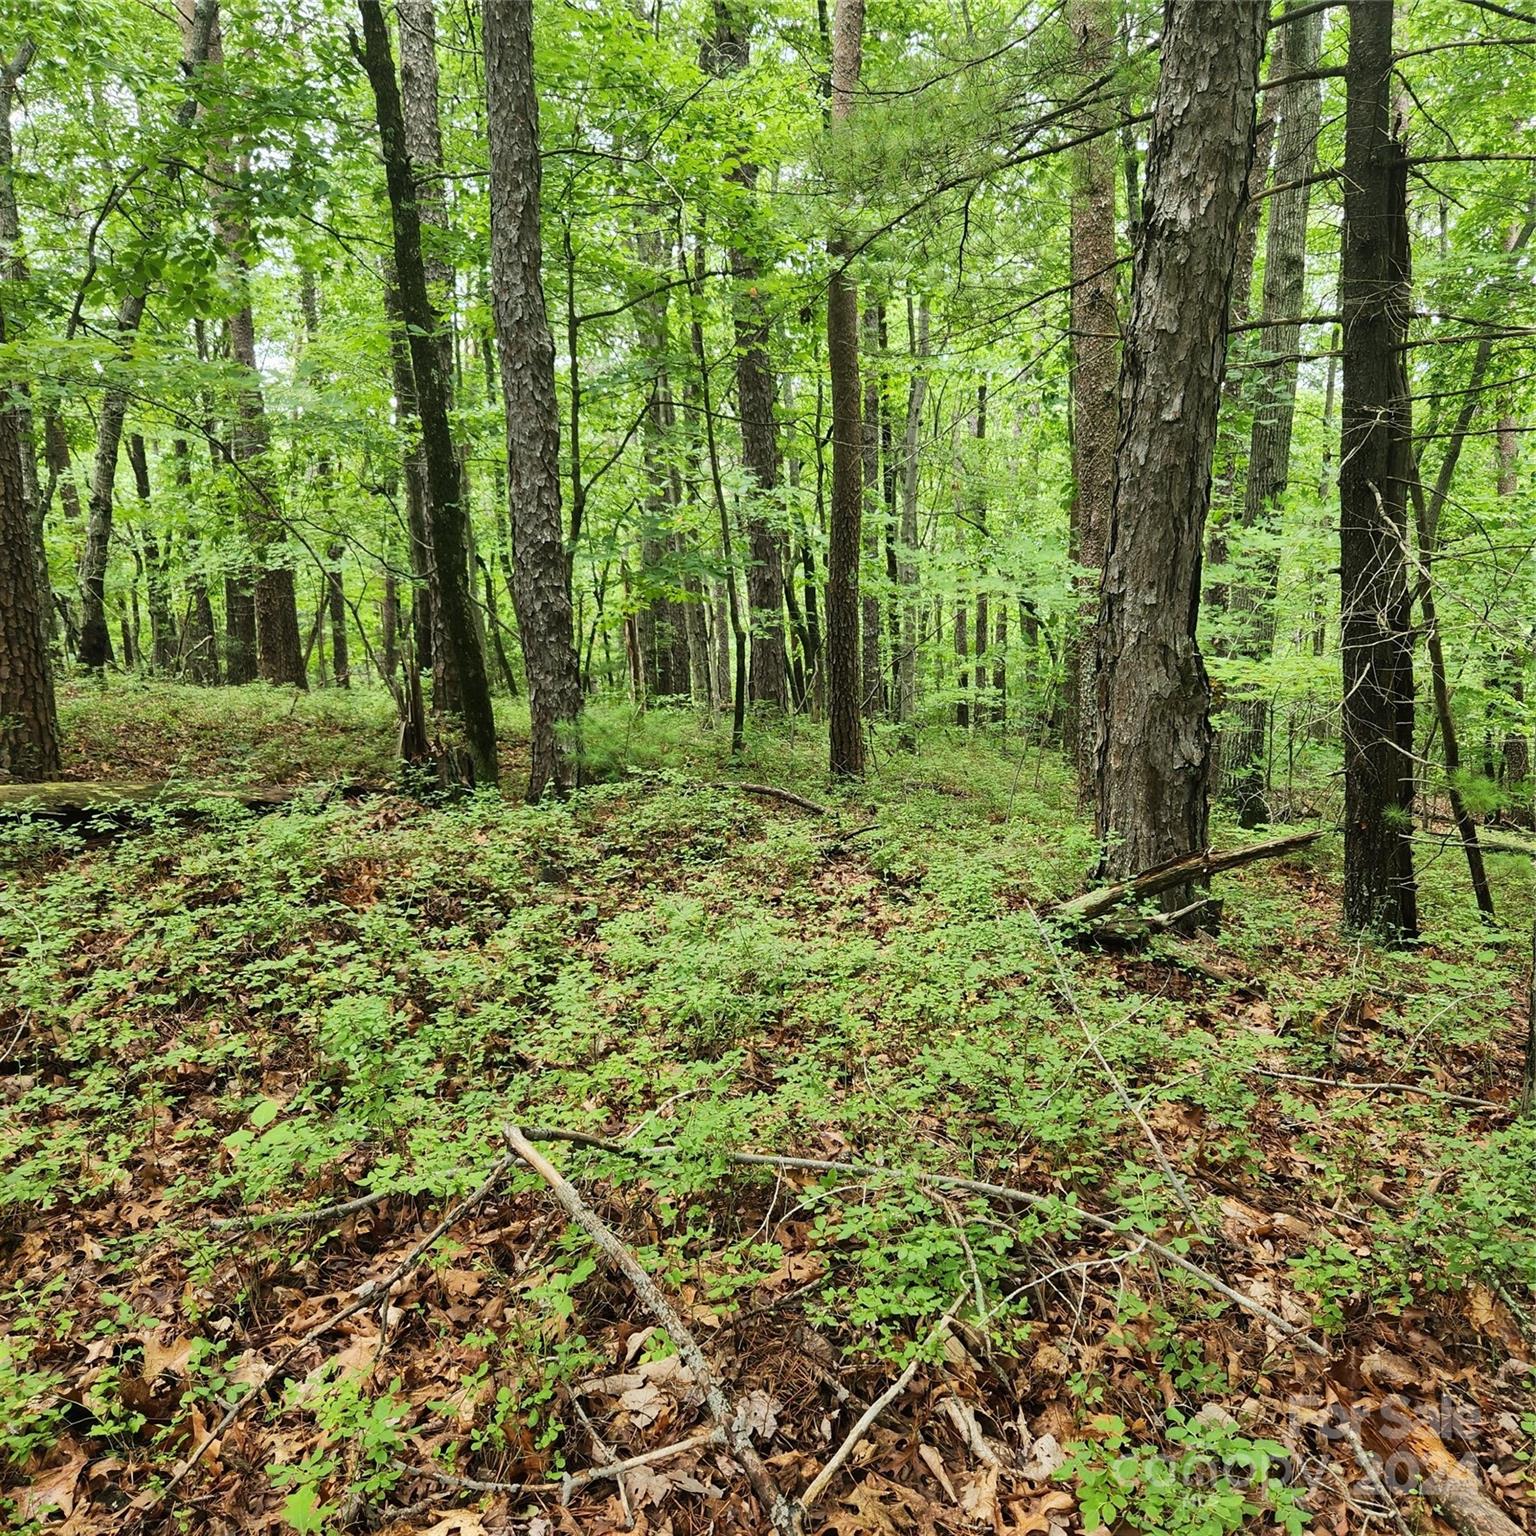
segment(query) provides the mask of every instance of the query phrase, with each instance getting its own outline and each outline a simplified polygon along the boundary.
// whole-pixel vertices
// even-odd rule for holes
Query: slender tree
[[[1406,148],[1394,131],[1391,106],[1393,7],[1389,0],[1349,0],[1350,38],[1347,58],[1343,227],[1340,276],[1343,346],[1339,491],[1344,765],[1344,915],[1347,927],[1399,942],[1417,933],[1417,901],[1411,838],[1414,797],[1414,702],[1406,500],[1412,465],[1407,387],[1402,363],[1409,285]]]
[[[1252,661],[1265,660],[1273,649],[1279,561],[1274,545],[1275,523],[1287,487],[1296,398],[1300,325],[1305,293],[1306,241],[1310,186],[1321,114],[1321,81],[1315,77],[1325,14],[1301,7],[1305,13],[1283,24],[1284,85],[1279,88],[1272,195],[1269,202],[1262,301],[1267,349],[1277,360],[1259,369],[1242,513],[1243,527],[1265,534],[1252,560],[1253,573],[1233,588],[1231,601],[1237,624],[1232,653]],[[1238,723],[1226,743],[1226,760],[1241,825],[1253,826],[1269,820],[1265,786],[1265,748],[1269,711],[1267,699],[1257,695],[1237,700]]]
[[[487,673],[473,614],[468,574],[462,475],[451,442],[441,353],[437,341],[439,323],[428,292],[414,179],[407,153],[401,104],[387,28],[379,0],[358,0],[364,36],[360,55],[374,96],[388,191],[401,312],[406,325],[425,454],[427,510],[442,610],[441,624],[460,686],[459,715],[463,725],[472,782],[495,785],[499,778],[494,718]]]
[[[1113,101],[1100,91],[1085,110],[1085,131],[1093,134],[1073,150],[1070,228],[1073,493],[1069,511],[1069,552],[1086,574],[1078,582],[1083,628],[1089,627],[1095,607],[1112,502],[1118,410],[1117,390],[1119,317],[1116,296],[1116,162],[1112,136]],[[1093,646],[1075,629],[1069,633],[1064,683],[1066,740],[1076,768],[1081,796],[1086,799],[1093,788],[1096,731]],[[1113,0],[1069,0],[1066,19],[1076,43],[1079,71],[1091,85],[1111,71],[1116,53]]]
[[[576,782],[575,741],[580,705],[579,663],[575,646],[571,594],[571,563],[562,525],[559,478],[559,420],[554,383],[554,349],[545,306],[540,265],[540,170],[537,99],[533,70],[532,0],[484,0],[482,12],[490,156],[492,302],[499,347],[506,422],[515,604],[524,657],[532,726],[532,758],[528,796],[536,799],[550,783],[562,791]]]
[[[84,667],[100,671],[113,657],[106,611],[106,581],[114,505],[117,464],[129,399],[127,387],[114,381],[105,390],[97,422],[96,447],[90,483],[86,533],[78,573],[81,611],[78,659]],[[217,25],[217,0],[198,0],[187,27],[183,65],[189,80],[203,70],[209,59]],[[120,299],[113,326],[119,350],[125,354],[132,345],[148,304],[148,285],[136,284]],[[190,125],[198,109],[198,97],[190,88],[175,113],[178,128]],[[152,192],[143,219],[151,232],[159,225]]]
[[[1114,878],[1205,846],[1211,747],[1208,681],[1196,638],[1204,530],[1225,349],[1227,311],[1254,140],[1254,104],[1267,22],[1267,5],[1239,0],[1222,8],[1220,28],[1200,0],[1165,0],[1158,88],[1147,157],[1144,214],[1135,252],[1131,312],[1125,335],[1119,429],[1097,637],[1097,829],[1104,843],[1103,872]],[[1163,897],[1169,908],[1187,903],[1186,889]]]
[[[834,268],[827,289],[828,366],[831,386],[833,459],[825,606],[827,690],[830,727],[830,769],[833,777],[862,777],[864,767],[861,703],[859,571],[863,501],[862,406],[860,384],[858,303],[856,286],[847,269],[852,254],[843,233],[835,229],[828,245]],[[832,39],[830,114],[834,125],[848,122],[861,71],[864,0],[837,0]]]

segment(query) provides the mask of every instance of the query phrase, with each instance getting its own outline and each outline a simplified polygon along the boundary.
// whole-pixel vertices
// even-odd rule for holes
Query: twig
[[[601,1457],[605,1466],[615,1461],[616,1454],[599,1433],[582,1404],[579,1393],[569,1391],[568,1398],[572,1408],[587,1434],[597,1455]],[[621,1470],[615,1478],[626,1529],[632,1529],[634,1525],[634,1513],[625,1478]],[[561,1501],[566,1504],[575,1486],[573,1479],[568,1475],[562,1482]]]
[[[950,1306],[900,1375],[865,1411],[821,1470],[806,1488],[800,1498],[801,1513],[808,1513],[828,1485],[883,1412],[909,1385],[923,1361],[925,1351],[948,1330],[964,1299],[962,1293]]]
[[[331,1206],[250,1214],[217,1219],[210,1224],[217,1230],[236,1228],[247,1230],[261,1230],[280,1225],[300,1225],[340,1219],[377,1206],[390,1197],[393,1191],[379,1191]]]
[[[1511,1110],[1513,1106],[1483,1099],[1460,1095],[1414,1084],[1388,1081],[1374,1082],[1357,1082],[1327,1077],[1298,1074],[1255,1067],[1244,1069],[1248,1075],[1336,1088],[1370,1092],[1386,1091],[1421,1095],[1447,1102],[1483,1109],[1501,1111]]]
[[[775,786],[725,781],[719,781],[713,787],[737,790],[743,793],[776,799],[821,816],[832,814],[828,808],[791,792]]]
[[[612,1478],[623,1491],[623,1475],[629,1471],[712,1445],[724,1444],[726,1432],[718,1426],[679,1442],[657,1448],[567,1477],[561,1484],[562,1503],[566,1501],[570,1494],[592,1483]]]
[[[453,1209],[381,1280],[370,1281],[355,1292],[353,1301],[305,1333],[265,1373],[250,1391],[231,1405],[161,1489],[147,1491],[142,1504],[135,1502],[140,1517],[170,1497],[229,1427],[265,1395],[271,1384],[295,1357],[342,1322],[388,1295],[416,1266],[422,1256],[465,1214],[478,1205],[498,1184],[516,1159],[510,1152],[499,1159],[484,1182],[474,1192]]]
[[[631,1283],[640,1299],[670,1336],[697,1383],[733,1457],[740,1463],[770,1525],[783,1536],[799,1536],[800,1525],[795,1508],[788,1502],[752,1445],[747,1429],[738,1422],[731,1404],[702,1351],[676,1311],[637,1259],[581,1198],[577,1191],[536,1149],[518,1126],[509,1126],[503,1131],[510,1148],[547,1183],[567,1215],[585,1231],[607,1258]]]

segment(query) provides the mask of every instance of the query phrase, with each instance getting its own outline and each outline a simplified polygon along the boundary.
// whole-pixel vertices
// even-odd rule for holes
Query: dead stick
[[[1513,1106],[1483,1099],[1456,1094],[1405,1082],[1357,1082],[1326,1077],[1292,1073],[1261,1068],[1246,1069],[1248,1074],[1268,1078],[1364,1092],[1397,1092],[1423,1096],[1451,1103],[1487,1110],[1510,1110]]]
[[[879,1416],[909,1385],[923,1361],[925,1350],[947,1332],[963,1300],[963,1294],[948,1309],[903,1371],[885,1392],[870,1405],[801,1496],[800,1505],[802,1513],[808,1513],[845,1462],[875,1423]]]
[[[384,1279],[368,1282],[357,1291],[352,1302],[308,1331],[275,1362],[249,1392],[231,1405],[161,1489],[151,1491],[138,1511],[141,1516],[170,1497],[227,1429],[265,1395],[272,1382],[298,1354],[346,1320],[384,1297],[415,1268],[422,1255],[467,1212],[475,1207],[495,1188],[515,1160],[512,1152],[499,1159],[484,1182],[436,1225]]]
[[[714,787],[733,789],[742,793],[776,799],[818,815],[825,816],[831,814],[828,808],[794,793],[775,786],[721,781]]]
[[[740,1463],[765,1515],[780,1536],[799,1536],[800,1526],[796,1511],[782,1493],[752,1445],[746,1429],[738,1423],[732,1406],[697,1342],[642,1265],[582,1199],[573,1186],[536,1149],[517,1126],[507,1126],[504,1133],[509,1146],[547,1183],[567,1215],[586,1232],[612,1264],[630,1281],[641,1301],[668,1333],[705,1396],[707,1407],[719,1426],[732,1455]]]
[[[979,1180],[869,1164],[753,1153],[724,1153],[726,1161],[737,1165],[851,1174],[862,1177],[892,1177],[940,1188],[959,1189],[1008,1203],[1044,1209],[1069,1222],[1074,1221],[1117,1236],[1123,1235],[1119,1226],[1108,1218],[1035,1194]],[[1283,1336],[1324,1362],[1332,1359],[1325,1347],[1267,1307],[1240,1292],[1169,1247],[1145,1235],[1138,1240],[1152,1252],[1275,1328]],[[643,1148],[582,1132],[546,1128],[527,1130],[520,1135],[530,1140],[559,1141],[632,1157],[647,1154],[680,1156],[681,1149],[667,1144]],[[1401,1536],[1410,1536],[1403,1518],[1353,1426],[1347,1422],[1340,1427],[1369,1483],[1392,1510]]]

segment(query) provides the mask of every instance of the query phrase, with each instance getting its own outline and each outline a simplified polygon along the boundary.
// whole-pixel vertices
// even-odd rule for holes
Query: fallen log
[[[1053,906],[1047,915],[1066,923],[1087,923],[1122,903],[1148,898],[1171,888],[1206,879],[1212,875],[1260,860],[1282,856],[1318,842],[1330,829],[1320,828],[1291,834],[1241,848],[1219,851],[1207,850],[1173,858],[1119,882],[1102,886]]]
[[[212,800],[236,804],[252,810],[268,810],[286,804],[312,786],[258,786],[235,789],[220,789],[170,781],[117,781],[103,780],[0,784],[0,815],[32,815],[69,823],[131,811],[139,807],[161,804],[180,812],[194,809],[198,803]]]

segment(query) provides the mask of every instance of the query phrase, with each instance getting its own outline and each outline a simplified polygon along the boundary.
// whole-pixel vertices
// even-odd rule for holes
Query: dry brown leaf
[[[31,1483],[12,1494],[21,1524],[40,1518],[44,1511],[54,1507],[66,1518],[74,1509],[77,1483],[88,1459],[83,1453],[70,1457],[58,1467],[43,1471]]]

